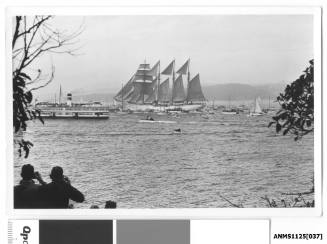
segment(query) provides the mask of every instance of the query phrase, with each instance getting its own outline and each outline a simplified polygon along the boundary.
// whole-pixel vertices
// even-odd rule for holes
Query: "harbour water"
[[[20,169],[22,164],[30,163],[40,172],[45,181],[50,181],[49,174],[52,167],[58,165],[64,167],[64,174],[70,178],[73,185],[85,194],[87,200],[83,203],[75,203],[74,208],[88,208],[92,205],[104,206],[106,200],[117,201],[117,208],[207,208],[232,207],[229,203],[222,199],[218,194],[237,204],[241,203],[246,207],[266,207],[266,202],[260,198],[266,196],[280,200],[282,192],[302,192],[310,190],[314,167],[313,156],[313,135],[310,135],[295,143],[293,137],[276,135],[274,128],[267,127],[272,116],[248,117],[244,114],[234,115],[223,115],[218,112],[205,119],[199,114],[182,115],[178,117],[153,115],[154,119],[164,122],[146,123],[138,122],[146,116],[142,114],[111,114],[109,120],[46,120],[44,125],[37,121],[29,123],[25,138],[33,142],[34,146],[28,158],[19,158],[15,149],[14,164],[15,185],[20,181]],[[179,127],[183,131],[179,134],[172,132]]]

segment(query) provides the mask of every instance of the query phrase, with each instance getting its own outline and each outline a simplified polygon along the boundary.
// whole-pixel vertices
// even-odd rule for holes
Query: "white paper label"
[[[39,244],[39,221],[37,220],[10,220],[8,224],[8,244]]]

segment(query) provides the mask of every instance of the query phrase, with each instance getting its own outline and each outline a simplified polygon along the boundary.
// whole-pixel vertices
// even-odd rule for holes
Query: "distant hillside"
[[[262,99],[268,99],[269,96],[272,99],[276,98],[279,94],[284,88],[286,84],[277,84],[257,85],[253,85],[233,83],[226,84],[221,84],[208,86],[204,86],[202,89],[207,100],[222,100],[228,101],[229,99],[233,101],[251,100],[258,96]],[[73,92],[73,101],[77,102],[82,101],[98,101],[106,103],[112,103],[115,94],[109,93],[101,93],[97,92],[91,93],[83,93]],[[53,100],[52,96],[48,95],[39,96],[39,101],[44,101]]]
[[[82,101],[98,101],[106,103],[111,103],[113,102],[113,98],[115,95],[116,94],[104,93],[89,93],[91,94],[86,94],[80,95],[78,94],[74,95],[73,93],[73,100],[77,102]]]
[[[281,91],[283,91],[285,84],[259,85],[255,86],[246,84],[230,83],[228,84],[221,84],[203,87],[203,92],[205,96],[208,100],[250,100],[255,98],[259,96],[263,99],[270,98],[268,97],[274,98],[278,96]]]

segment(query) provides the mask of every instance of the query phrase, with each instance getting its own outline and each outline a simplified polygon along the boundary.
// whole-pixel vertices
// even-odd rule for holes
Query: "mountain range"
[[[227,83],[225,84],[221,84],[205,86],[202,87],[204,94],[208,101],[215,100],[227,101],[229,100],[233,101],[250,100],[254,99],[255,97],[259,97],[262,99],[275,99],[284,89],[286,85],[282,83],[268,84],[258,85],[254,85],[235,83]],[[73,101],[100,101],[106,103],[112,103],[115,95],[118,90],[114,93],[98,92],[88,92],[80,90],[79,92],[73,92]],[[38,100],[50,100],[48,99],[54,95],[45,95],[38,96]]]
[[[263,99],[267,99],[269,98],[274,99],[284,90],[285,84],[279,83],[274,84],[256,85],[252,85],[236,83],[229,83],[225,84],[220,84],[208,86],[204,86],[202,89],[205,96],[208,100],[249,100],[253,99],[257,97],[261,97]]]

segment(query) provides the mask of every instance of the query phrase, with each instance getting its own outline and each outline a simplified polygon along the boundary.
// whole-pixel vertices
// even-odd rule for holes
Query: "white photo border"
[[[110,218],[115,219],[205,219],[212,219],[247,218],[266,219],[272,217],[310,217],[322,215],[322,122],[322,37],[322,11],[321,7],[237,7],[199,6],[195,7],[181,6],[170,7],[166,6],[138,6],[72,7],[32,7],[8,7],[6,11],[6,116],[6,126],[7,152],[6,156],[7,160],[7,210],[8,216],[12,218],[29,219],[104,219]],[[315,109],[314,114],[315,120],[314,143],[314,170],[315,204],[315,208],[174,208],[142,209],[70,209],[55,210],[37,209],[19,210],[13,208],[13,189],[14,183],[13,164],[14,166],[13,157],[14,153],[13,146],[12,119],[12,104],[11,69],[12,65],[11,61],[12,53],[11,47],[12,17],[16,15],[50,15],[74,16],[109,15],[300,15],[310,15],[314,16],[313,27],[314,52],[315,68],[314,72],[315,78],[314,91],[315,95],[314,102]]]

